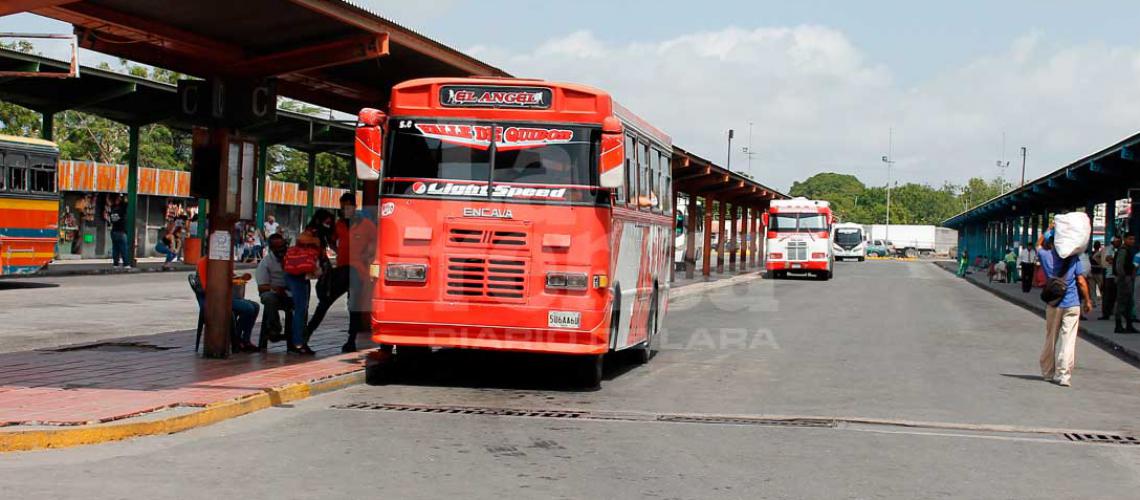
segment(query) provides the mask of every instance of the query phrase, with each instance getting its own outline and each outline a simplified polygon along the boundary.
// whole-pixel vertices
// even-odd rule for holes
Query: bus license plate
[[[580,312],[549,311],[548,316],[548,326],[551,328],[580,328]]]
[[[792,269],[800,269],[802,268],[802,264],[793,264],[791,265]]]

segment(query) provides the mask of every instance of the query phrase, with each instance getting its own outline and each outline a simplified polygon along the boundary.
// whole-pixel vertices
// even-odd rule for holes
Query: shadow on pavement
[[[0,291],[11,290],[26,289],[55,288],[60,286],[59,284],[38,282],[9,280],[0,280]]]
[[[574,380],[576,364],[582,361],[581,357],[541,354],[461,349],[442,349],[410,361],[400,360],[394,384],[440,387],[456,387],[484,389],[547,390],[577,392],[589,392],[597,389],[585,389]],[[603,380],[612,380],[619,377],[638,366],[626,352],[606,354],[604,361]]]

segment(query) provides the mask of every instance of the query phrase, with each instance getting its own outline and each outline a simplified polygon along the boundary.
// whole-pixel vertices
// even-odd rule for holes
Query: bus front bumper
[[[580,328],[550,328],[549,323],[551,308],[508,304],[406,301],[377,299],[373,301],[372,323],[373,327],[372,340],[379,344],[457,348],[581,355],[607,353],[610,343],[608,314],[598,311],[573,311],[580,313]],[[509,320],[511,325],[504,324],[504,320]]]
[[[828,260],[820,260],[818,261],[768,261],[765,268],[769,271],[783,271],[785,270],[794,272],[799,271],[826,271],[828,268]]]

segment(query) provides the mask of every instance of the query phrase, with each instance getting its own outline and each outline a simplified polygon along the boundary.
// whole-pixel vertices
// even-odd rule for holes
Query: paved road
[[[586,393],[563,386],[551,359],[462,352],[436,353],[429,365],[389,387],[360,386],[182,434],[85,448],[0,456],[0,488],[28,498],[213,498],[345,498],[352,497],[433,498],[451,495],[473,498],[595,498],[640,496],[654,498],[1133,498],[1140,489],[1140,447],[1074,443],[1040,428],[1104,430],[1140,436],[1140,370],[1082,341],[1078,346],[1078,369],[1071,390],[1034,379],[1043,321],[926,263],[869,262],[840,265],[836,281],[756,281],[673,304],[664,348],[649,366],[631,368],[612,361],[602,390]],[[458,415],[332,408],[358,403],[584,410],[580,419]],[[676,418],[679,414],[803,415],[836,419],[835,427],[822,428],[649,421],[648,417]]]

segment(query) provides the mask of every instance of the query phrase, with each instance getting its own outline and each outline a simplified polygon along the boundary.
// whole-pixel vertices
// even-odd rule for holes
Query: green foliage
[[[269,176],[277,180],[298,183],[304,185],[308,185],[308,153],[277,145],[268,148]],[[316,157],[316,185],[323,186],[348,188],[355,175],[351,168],[350,162],[343,158],[319,152]]]
[[[963,186],[945,183],[938,189],[925,184],[908,183],[894,186],[891,190],[890,218],[892,224],[939,224],[946,219],[966,209],[980,204],[1008,190],[1010,186],[1000,179],[989,181],[979,178],[972,178]],[[887,212],[887,187],[867,187],[854,176],[834,173],[822,173],[793,184],[789,195],[830,201],[834,211],[843,221],[867,224],[876,223],[885,223]]]

